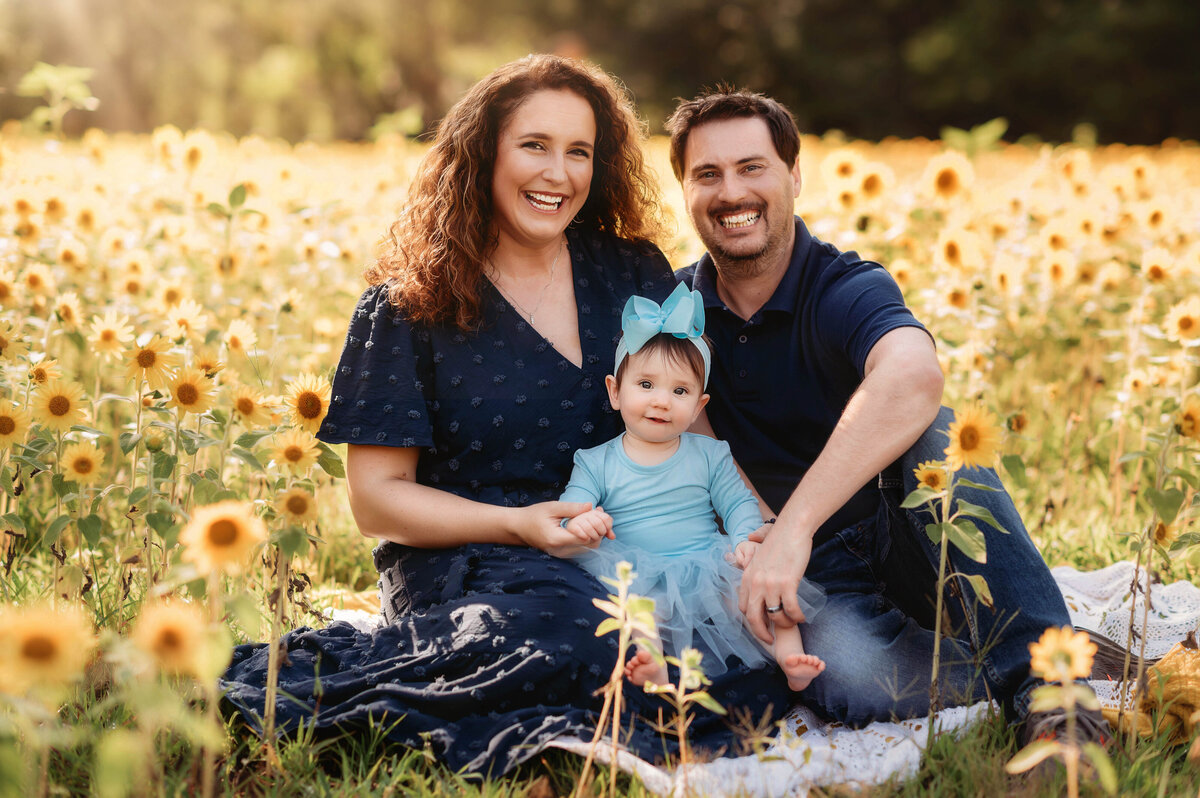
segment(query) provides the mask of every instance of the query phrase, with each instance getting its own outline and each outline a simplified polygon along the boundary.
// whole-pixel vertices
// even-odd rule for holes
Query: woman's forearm
[[[519,544],[525,542],[517,532],[519,516],[514,509],[477,502],[415,482],[418,450],[387,447],[350,445],[347,454],[347,485],[352,513],[361,533],[365,536],[421,548],[440,548],[472,543],[493,543]]]

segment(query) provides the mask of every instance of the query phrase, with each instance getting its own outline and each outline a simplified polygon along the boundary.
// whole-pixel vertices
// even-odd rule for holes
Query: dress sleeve
[[[403,447],[430,446],[433,442],[427,396],[430,364],[429,345],[388,301],[388,290],[386,284],[369,287],[362,295],[351,319],[344,348],[334,376],[330,409],[317,436],[327,443],[346,443]]]
[[[574,465],[569,482],[560,498],[563,502],[588,502],[594,505],[601,504],[604,496],[603,481],[603,475],[598,472],[597,465],[603,460],[599,458],[589,457],[589,450],[578,450],[574,456]]]
[[[708,449],[708,458],[710,473],[710,495],[713,506],[734,546],[747,540],[750,534],[763,524],[757,501],[738,473],[727,442],[706,439],[705,444]]]

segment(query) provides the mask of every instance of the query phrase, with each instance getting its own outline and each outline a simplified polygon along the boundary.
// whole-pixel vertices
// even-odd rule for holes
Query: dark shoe
[[[1062,708],[1049,711],[1030,713],[1019,725],[1017,730],[1018,750],[1022,749],[1034,741],[1045,739],[1062,741],[1066,739],[1068,726],[1066,712]],[[1091,742],[1107,747],[1112,739],[1112,733],[1108,723],[1099,710],[1085,709],[1077,706],[1075,710],[1075,730],[1076,740],[1080,745]]]

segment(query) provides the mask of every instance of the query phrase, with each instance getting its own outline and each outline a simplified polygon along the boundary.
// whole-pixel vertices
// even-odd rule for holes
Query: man
[[[851,725],[928,713],[934,645],[932,604],[939,552],[923,532],[925,520],[898,505],[915,483],[913,465],[942,458],[952,413],[940,407],[943,381],[932,338],[906,307],[898,287],[882,267],[813,238],[793,208],[801,187],[798,129],[789,111],[770,98],[749,92],[723,91],[682,103],[668,122],[673,170],[681,182],[690,218],[709,252],[678,276],[705,298],[707,332],[715,349],[707,418],[698,427],[728,441],[738,463],[774,518],[759,552],[745,571],[738,601],[756,635],[769,642],[771,623],[784,626],[804,620],[794,596],[802,575],[825,587],[829,604],[803,627],[806,650],[826,661],[828,669],[801,693],[806,702]],[[1029,646],[1050,626],[1070,625],[1060,592],[994,472],[986,470],[970,474],[970,480],[999,487],[998,492],[963,491],[959,497],[989,508],[1007,535],[984,523],[988,562],[977,564],[950,548],[950,571],[983,576],[994,599],[994,608],[983,607],[966,578],[950,580],[946,610],[964,639],[943,639],[938,680],[942,706],[995,696],[1011,720],[1022,722],[1022,738],[1061,734],[1066,720],[1061,714],[1029,713],[1030,691],[1040,683],[1029,675]],[[1088,713],[1080,728],[1088,739],[1104,739],[1108,730],[1098,713]]]

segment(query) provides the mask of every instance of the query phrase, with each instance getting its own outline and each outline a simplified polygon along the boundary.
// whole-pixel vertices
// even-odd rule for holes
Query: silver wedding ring
[[[782,604],[771,607],[766,607],[765,609],[768,614],[772,614],[776,613],[781,612],[783,608]]]

